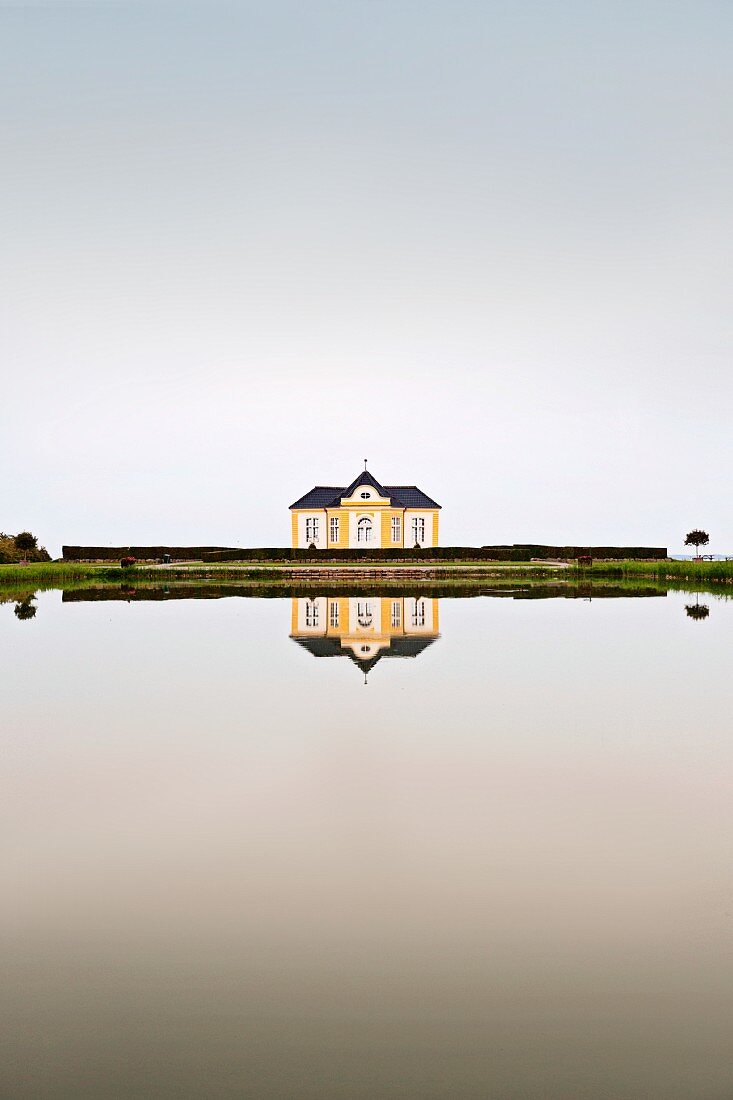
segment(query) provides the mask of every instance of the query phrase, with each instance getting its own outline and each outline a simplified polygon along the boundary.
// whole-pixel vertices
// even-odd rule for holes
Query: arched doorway
[[[371,518],[367,517],[363,517],[358,520],[357,527],[357,542],[363,544],[371,542],[373,537],[373,526]]]

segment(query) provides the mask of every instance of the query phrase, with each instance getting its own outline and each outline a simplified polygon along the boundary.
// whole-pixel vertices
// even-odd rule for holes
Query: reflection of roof
[[[292,504],[290,509],[303,508],[320,509],[330,507],[338,507],[342,498],[351,497],[359,485],[369,485],[377,491],[380,497],[387,498],[394,507],[441,508],[438,504],[415,486],[383,486],[365,469],[348,487],[316,486]]]
[[[327,657],[348,656],[362,671],[369,672],[381,658],[415,658],[435,641],[435,637],[409,637],[403,636],[393,637],[390,646],[382,648],[375,656],[363,660],[358,657],[349,646],[343,646],[339,637],[302,637],[291,635],[294,641],[316,657]]]

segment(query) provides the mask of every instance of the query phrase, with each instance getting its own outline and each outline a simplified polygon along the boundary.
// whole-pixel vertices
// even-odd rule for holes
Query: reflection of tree
[[[710,612],[708,605],[702,604],[701,605],[697,598],[695,604],[685,605],[685,608],[687,616],[695,620],[702,620],[707,618]]]
[[[29,620],[35,617],[37,609],[33,602],[35,598],[32,594],[15,604],[14,613],[19,620]]]

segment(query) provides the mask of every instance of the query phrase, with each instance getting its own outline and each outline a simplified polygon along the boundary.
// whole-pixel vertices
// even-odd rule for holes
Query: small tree
[[[696,604],[686,605],[685,608],[687,616],[695,620],[705,620],[709,615],[709,606],[704,604],[694,603]]]
[[[16,535],[14,541],[16,549],[24,555],[33,552],[37,550],[37,537],[28,531],[23,531]]]
[[[707,546],[710,540],[707,532],[701,529],[694,529],[685,536],[685,546],[694,546],[696,551],[696,557],[699,556],[698,551],[699,546]]]

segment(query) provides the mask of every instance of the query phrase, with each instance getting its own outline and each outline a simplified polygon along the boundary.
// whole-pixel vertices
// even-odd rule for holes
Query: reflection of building
[[[291,637],[315,656],[347,656],[367,672],[383,657],[416,657],[439,636],[438,599],[405,596],[335,596],[310,598],[300,597],[292,599],[292,616]]]
[[[347,488],[316,486],[290,506],[292,522],[292,546],[297,548],[336,549],[356,548],[365,550],[390,547],[438,546],[439,505],[415,486],[382,486],[365,469]]]

